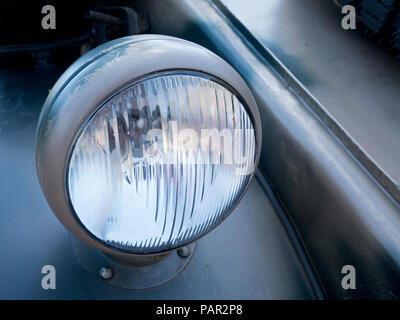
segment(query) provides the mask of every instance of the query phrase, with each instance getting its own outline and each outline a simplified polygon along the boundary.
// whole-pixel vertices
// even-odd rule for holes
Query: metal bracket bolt
[[[178,255],[183,258],[186,258],[190,256],[191,252],[190,248],[188,246],[184,246],[180,248],[177,251]]]
[[[99,273],[102,279],[105,280],[109,280],[114,276],[114,272],[112,268],[108,267],[101,267],[99,271]]]

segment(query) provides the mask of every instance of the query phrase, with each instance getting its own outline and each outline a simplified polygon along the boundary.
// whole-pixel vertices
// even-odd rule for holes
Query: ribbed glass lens
[[[78,137],[72,151],[67,172],[68,194],[77,217],[91,235],[112,247],[135,253],[155,253],[178,247],[200,237],[219,224],[235,205],[245,188],[254,169],[256,157],[256,145],[254,128],[248,113],[235,94],[214,79],[198,74],[181,72],[157,75],[134,84],[113,97],[95,112]]]

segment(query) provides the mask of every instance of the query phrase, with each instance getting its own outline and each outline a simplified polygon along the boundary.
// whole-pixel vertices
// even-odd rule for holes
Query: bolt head
[[[179,248],[177,251],[178,255],[183,258],[186,258],[190,256],[191,252],[190,248],[187,246],[186,246]]]
[[[113,269],[110,267],[101,267],[99,271],[99,273],[102,279],[105,280],[109,280],[113,277],[114,273]]]

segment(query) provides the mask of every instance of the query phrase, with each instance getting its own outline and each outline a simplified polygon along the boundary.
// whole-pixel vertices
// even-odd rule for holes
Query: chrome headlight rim
[[[256,149],[256,166],[260,158],[261,134],[260,119],[255,101],[247,85],[232,67],[223,60],[208,50],[195,44],[178,38],[154,35],[128,37],[105,44],[86,57],[82,57],[66,71],[57,83],[47,99],[40,118],[37,134],[37,170],[40,183],[50,206],[57,217],[67,229],[82,241],[106,253],[129,256],[136,255],[157,255],[166,253],[176,248],[152,253],[136,253],[112,246],[93,235],[80,220],[70,200],[68,185],[68,171],[71,155],[78,138],[92,117],[110,100],[125,89],[153,76],[182,72],[212,79],[234,94],[246,109],[255,129]],[[248,180],[243,192],[229,211],[224,216],[220,223],[230,215],[246,192],[254,176],[254,171]],[[127,62],[132,56],[139,60],[129,66],[115,62],[115,57],[120,57],[121,53]],[[114,76],[112,83],[105,86],[102,82],[107,70],[113,68]],[[86,96],[92,94],[92,101],[86,104],[78,99],[86,89]],[[83,109],[76,113],[71,110],[76,103],[81,103]],[[62,117],[67,117],[67,124],[62,122]],[[218,224],[205,233],[201,237],[213,230]],[[140,64],[141,68],[135,68],[131,66]],[[98,85],[88,85],[89,80]],[[60,190],[62,174],[62,197]],[[142,54],[137,58],[139,50]],[[195,239],[183,245],[198,240]]]

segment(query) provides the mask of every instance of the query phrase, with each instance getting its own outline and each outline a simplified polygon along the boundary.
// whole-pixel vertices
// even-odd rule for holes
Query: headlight
[[[82,132],[78,134],[67,168],[67,191],[73,209],[81,224],[96,238],[112,247],[136,253],[154,253],[178,247],[200,237],[220,222],[232,208],[243,192],[254,169],[256,157],[255,134],[251,119],[236,94],[219,81],[207,75],[184,71],[162,73],[139,80],[116,94],[101,106],[84,126]]]
[[[259,117],[253,97],[243,80],[226,62],[202,47],[176,38],[161,36],[137,36],[120,39],[101,46],[79,59],[58,81],[45,104],[39,124],[37,140],[37,169],[40,182],[50,206],[64,225],[79,238],[92,246],[109,253],[125,255],[130,254],[156,254],[180,247],[201,237],[219,224],[233,209],[245,191],[255,170],[259,156],[261,137]]]

